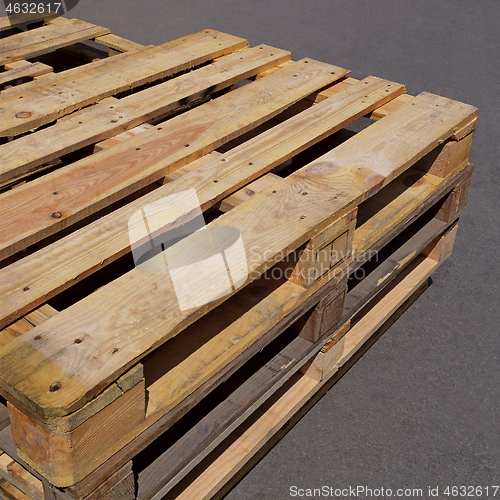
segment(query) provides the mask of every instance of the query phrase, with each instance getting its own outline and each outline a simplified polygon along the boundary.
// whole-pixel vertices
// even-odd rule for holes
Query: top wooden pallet
[[[206,304],[181,311],[170,274],[148,274],[125,264],[117,277],[29,331],[14,336],[0,348],[0,386],[2,395],[22,413],[59,432],[74,429],[102,408],[96,396],[112,393],[106,404],[122,395],[124,384],[137,384],[142,375],[136,363],[236,294],[242,294],[248,286],[289,254],[302,247],[313,253],[332,231],[351,223],[355,209],[436,150],[441,160],[433,163],[433,177],[455,176],[458,172],[446,170],[446,155],[464,156],[451,164],[465,166],[478,110],[474,107],[429,93],[409,97],[402,85],[371,76],[359,81],[348,77],[348,70],[306,58],[294,63],[289,52],[264,45],[249,48],[246,40],[209,29],[154,47],[142,47],[109,34],[109,30],[60,17],[30,31],[13,34],[0,41],[5,89],[0,91],[0,183],[4,190],[0,197],[0,281],[1,285],[0,326],[5,327],[110,265],[130,255],[129,222],[133,215],[169,196],[194,189],[202,212],[217,214],[213,209],[231,210],[209,222],[209,230],[231,226],[241,234],[248,260],[252,251],[251,271],[236,290]],[[376,122],[281,179],[275,175],[289,161],[365,115]],[[276,313],[276,322],[335,275],[329,272],[314,283],[287,282],[282,291],[287,300]],[[205,257],[195,233],[167,250],[181,268]],[[46,52],[80,57],[80,63],[57,72],[39,58]],[[150,239],[199,216],[200,210],[179,211],[174,221],[151,230]],[[90,48],[74,45],[90,38],[112,50],[110,57],[89,57]],[[155,406],[151,394],[146,420],[135,423],[139,431],[166,411],[165,401]],[[362,252],[387,230],[387,222],[364,236]],[[260,192],[247,196],[243,188],[259,178]],[[185,282],[184,293],[199,296],[199,283]],[[24,69],[32,69],[20,81],[4,77]],[[34,76],[32,68],[41,64],[49,66],[42,75]],[[438,190],[440,183],[431,181],[423,187]],[[65,486],[77,479],[64,477],[59,483]],[[233,338],[241,334],[242,325],[235,325]]]

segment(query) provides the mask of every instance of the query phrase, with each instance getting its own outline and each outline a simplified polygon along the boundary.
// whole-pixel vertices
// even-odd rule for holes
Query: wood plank
[[[251,426],[243,425],[242,430],[238,429],[234,434],[241,433],[239,437],[234,437],[232,443],[228,443],[226,449],[212,462],[200,471],[197,476],[190,478],[189,484],[185,481],[179,485],[183,487],[180,492],[175,490],[165,497],[166,500],[210,500],[229,482],[233,487],[242,477],[235,478],[238,471],[254,458],[271,437],[275,436],[291,417],[296,414],[318,389],[318,383],[311,378],[298,374],[294,374],[283,388],[272,397],[269,404],[264,405],[265,411],[255,413],[260,417],[252,420]],[[151,498],[160,500],[160,494]],[[256,463],[257,459],[251,462]]]
[[[9,500],[33,500],[28,496],[26,495],[12,484],[4,479],[0,477],[0,495],[3,494],[5,499],[6,498]]]
[[[127,52],[131,50],[135,50],[140,49],[145,47],[144,45],[131,41],[113,34],[108,34],[96,38],[95,41],[117,51],[122,52]]]
[[[0,346],[6,345],[14,339],[27,332],[53,315],[57,314],[57,312],[47,304],[45,304],[36,309],[24,317],[13,323],[0,331]]]
[[[105,495],[111,493],[114,488],[128,478],[132,472],[132,461],[128,462],[117,471],[115,472],[93,491],[87,496],[85,496],[84,500],[102,500]],[[113,495],[110,497],[113,498]],[[135,487],[135,480],[134,485]]]
[[[367,302],[386,286],[403,270],[411,263],[414,258],[418,255],[441,233],[447,228],[448,223],[437,219],[432,219],[403,245],[399,248],[389,257],[364,279],[350,291],[345,300],[342,321],[347,321],[353,317]]]
[[[210,157],[205,164],[199,164],[183,180],[161,188],[156,191],[77,232],[72,236],[67,237],[56,246],[40,250],[37,256],[28,256],[16,264],[0,271],[1,282],[7,284],[3,290],[5,300],[0,303],[0,324],[14,321],[18,312],[24,313],[37,305],[42,298],[46,300],[58,292],[129,250],[128,221],[135,211],[164,197],[179,191],[195,188],[203,211],[207,209],[251,180],[263,174],[328,135],[333,133],[363,114],[372,107],[397,94],[402,87],[395,85],[393,93],[385,93],[387,82],[376,79],[361,84],[357,94],[337,96],[308,110],[304,114],[277,126],[264,136],[257,137],[226,154],[222,163],[221,158]],[[368,91],[371,98],[364,103],[358,98]],[[86,254],[86,259],[80,259],[80,253]],[[216,176],[219,182],[211,182]]]
[[[29,323],[33,325],[33,327],[37,326],[43,323],[52,317],[58,314],[58,311],[48,304],[45,304],[26,315],[25,318]]]
[[[0,456],[0,475],[7,481],[13,484],[17,488],[32,499],[38,500],[43,500],[43,490],[41,482],[32,475],[12,458],[7,454],[5,453]]]
[[[37,13],[39,12],[31,14],[16,14],[0,18],[0,32],[9,30],[9,29],[35,23],[42,21],[47,21],[57,18],[59,14],[43,12],[45,13]]]
[[[51,24],[29,31],[12,35],[11,36],[0,40],[0,64],[4,64],[10,62],[31,57],[55,50],[62,47],[110,33],[109,29],[98,26],[77,19],[73,19],[63,24]]]
[[[56,73],[49,73],[35,78],[33,82],[28,82],[12,87],[0,91],[0,97],[4,99],[12,97],[16,95],[19,96],[39,88],[43,85],[50,83],[60,83],[64,80],[82,76],[90,70],[96,70],[100,67],[106,66],[112,62],[114,64],[121,60],[122,64],[126,60],[130,62],[142,56],[144,57],[155,52],[156,46],[149,46],[144,49],[132,51],[127,53],[119,54],[115,56],[100,59]]]
[[[43,75],[49,73],[53,71],[52,67],[40,62],[34,63],[29,65],[29,66],[17,69],[12,69],[6,72],[0,73],[0,85],[5,85],[14,82],[19,79],[26,78],[31,78],[37,76]]]
[[[245,424],[229,438],[226,446],[205,466],[200,468],[196,475],[190,476],[164,499],[169,500],[211,500],[220,499],[271,449],[345,372],[350,365],[346,362],[329,372],[325,378],[318,381],[305,375],[295,374],[282,389],[275,394],[263,408],[258,410],[250,420],[249,424]],[[423,287],[418,288],[408,300],[372,335],[377,338],[418,298],[428,286],[426,281]],[[363,350],[354,350],[350,354],[358,359]],[[160,495],[155,495],[152,500],[160,500]]]
[[[280,286],[285,280],[262,280],[257,280],[194,324],[177,337],[153,354],[151,359],[144,361],[145,373],[149,398],[147,410],[149,426],[161,416],[174,408],[206,382],[219,374],[223,369],[260,339],[289,312],[300,303],[301,288],[297,286],[285,287],[285,291]],[[255,306],[265,299],[265,310]]]
[[[0,146],[0,150],[3,160],[0,170],[0,181],[17,178],[32,171],[38,166],[66,154],[94,143],[108,139],[147,121],[155,119],[175,110],[189,102],[194,103],[205,96],[231,85],[250,76],[263,67],[275,64],[290,57],[288,52],[265,46],[261,46],[231,55],[212,64],[145,90],[112,102],[108,98],[89,108],[65,117],[49,128]]]
[[[304,362],[314,345],[301,338],[296,338],[281,352],[242,384],[226,399],[183,436],[150,466],[139,474],[137,500],[145,500],[150,498],[161,490],[163,494],[180,480],[190,470],[197,464],[257,408],[264,402],[296,372]]]
[[[277,175],[270,172],[250,183],[223,200],[220,205],[220,210],[223,212],[227,212],[233,208],[240,205],[251,198],[253,195],[266,189],[275,183],[283,179]]]
[[[34,341],[26,336],[19,337],[1,350],[2,387],[30,406],[34,404],[40,414],[64,414],[81,406],[94,387],[115,379],[139,357],[160,345],[230,296],[225,297],[198,308],[179,312],[170,274],[147,275],[136,268],[37,328],[42,341]],[[424,92],[413,102],[361,132],[312,164],[305,167],[281,182],[276,193],[259,192],[249,201],[211,223],[209,227],[228,226],[239,229],[248,248],[262,248],[252,265],[251,279],[255,279],[278,260],[310,239],[312,233],[327,227],[333,220],[380,189],[448,136],[456,125],[468,120],[477,109]],[[185,249],[194,238],[190,236],[167,251],[169,257],[197,259],[199,247]],[[91,341],[79,345],[85,347],[72,355],[75,331],[92,332]],[[45,392],[46,383],[56,375],[63,388],[54,393]],[[148,311],[153,306],[155,315],[141,314],[140,327],[137,321],[138,310]],[[294,215],[281,212],[283,204],[292,208]],[[20,355],[26,360],[22,368],[15,361]],[[120,311],[121,322],[117,329],[115,311]],[[75,329],[68,335],[68,321],[75,325]],[[337,186],[334,197],[328,186]],[[94,312],[92,318],[87,317],[89,308]],[[36,371],[36,378],[30,374],[31,369]],[[181,255],[173,254],[182,247]],[[133,329],[133,338],[126,333]],[[131,304],[129,313],[124,305]],[[133,321],[126,320],[128,313]],[[382,155],[381,144],[385,146]]]
[[[14,136],[55,120],[73,111],[97,102],[104,98],[188,69],[217,57],[246,47],[248,43],[243,39],[211,30],[206,30],[182,39],[187,41],[178,45],[172,42],[134,53],[128,57],[119,56],[108,58],[86,66],[85,70],[55,78],[54,83],[50,82],[23,93],[8,97],[2,103],[2,112],[0,116],[0,136]]]
[[[422,213],[424,209],[453,189],[457,184],[470,175],[473,165],[469,165],[454,175],[450,176],[443,182],[431,174],[423,175],[417,168],[411,168],[361,206],[358,218],[362,218],[362,223],[356,230],[354,236],[353,251],[356,260],[369,249],[377,251],[380,247],[375,248],[379,241],[383,245],[392,238],[392,230],[404,223],[405,228]]]
[[[0,431],[1,431],[11,424],[10,423],[10,422],[8,414],[7,407],[3,404],[0,403]]]
[[[150,131],[126,141],[112,149],[98,153],[46,175],[12,191],[3,194],[0,198],[2,237],[0,241],[0,258],[6,257],[59,230],[162,178],[167,174],[198,158],[271,118],[321,84],[336,78],[346,71],[327,65],[308,61],[299,63],[265,79],[252,83],[176,117]],[[33,218],[35,207],[37,215]]]

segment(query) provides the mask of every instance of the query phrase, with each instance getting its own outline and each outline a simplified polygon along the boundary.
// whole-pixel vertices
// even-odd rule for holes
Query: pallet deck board
[[[200,157],[235,137],[271,118],[309,92],[340,77],[346,70],[310,61],[308,65],[301,61],[269,77],[253,83],[173,118],[163,125],[130,139],[110,150],[101,152],[57,170],[0,197],[2,236],[0,244],[0,256],[5,257],[61,229],[162,178],[167,174]],[[52,217],[53,213],[60,213],[60,217]],[[289,77],[296,73],[296,78]]]
[[[426,93],[358,134],[311,165],[307,166],[280,182],[275,196],[269,196],[266,191],[257,194],[248,202],[217,219],[211,226],[226,225],[240,229],[248,246],[259,245],[268,252],[266,257],[255,264],[254,273],[260,274],[285,255],[305,242],[314,227],[332,222],[331,217],[365,199],[368,193],[377,191],[451,134],[455,127],[468,121],[476,108]],[[170,277],[166,275],[153,279],[136,270],[128,273],[82,301],[64,314],[52,319],[50,332],[44,331],[46,327],[41,324],[43,350],[21,337],[2,350],[2,383],[5,390],[23,393],[40,410],[55,414],[76,409],[75,404],[81,405],[87,393],[96,385],[119,375],[137,358],[170,338],[216,305],[218,301],[189,313],[175,311],[175,296],[171,307],[165,306],[165,297],[173,291]],[[114,313],[120,309],[121,321],[127,323],[122,297],[125,290],[128,298],[134,303],[134,316],[145,295],[149,297],[146,312],[155,302],[155,296],[161,297],[161,304],[155,305],[159,319],[150,318],[142,324],[141,330],[155,331],[154,336],[143,337],[138,333],[125,346],[112,332],[124,334],[129,327],[117,329]],[[75,322],[80,316],[79,309],[86,315],[89,306],[94,310],[93,320],[85,326],[92,331],[91,341],[80,345],[86,347],[71,356],[74,333],[68,336],[66,321],[70,314]],[[12,371],[9,352],[25,352],[26,365],[23,370]],[[274,207],[275,198],[295,212],[296,218],[287,213],[285,219]],[[47,391],[55,376],[67,389],[51,393]],[[263,226],[260,214],[266,214],[274,223]],[[31,365],[39,367],[35,381],[29,374]],[[99,369],[91,360],[96,351],[100,352]],[[363,155],[352,155],[358,144],[362,144]],[[111,354],[118,343],[121,347],[117,357]],[[333,184],[337,187],[333,197],[327,186]],[[338,166],[348,162],[349,168],[344,170]],[[383,155],[380,150],[381,144],[386,147]],[[377,153],[369,155],[370,147]],[[41,375],[46,369],[47,379]],[[165,321],[171,325],[165,330]],[[76,354],[79,365],[74,364]],[[429,121],[429,117],[440,118]]]
[[[6,63],[35,56],[69,45],[86,40],[89,40],[110,33],[109,29],[94,25],[77,19],[71,20],[64,20],[64,22],[51,24],[25,32],[16,34],[0,40],[0,64],[6,64]],[[60,22],[64,18],[59,18]]]
[[[99,64],[69,75],[15,96],[4,99],[0,118],[0,136],[9,136],[16,135],[53,121],[73,111],[120,92],[166,77],[221,56],[246,47],[248,43],[244,39],[212,30],[207,30],[185,38],[183,45],[166,44],[132,53],[124,53],[128,57],[101,59]]]
[[[31,14],[30,13],[26,14],[22,13],[10,15],[9,16],[0,18],[0,32],[9,30],[13,28],[36,23],[43,21],[47,22],[59,16],[57,13],[49,13],[45,12],[41,13],[36,12]]]
[[[272,141],[264,137],[256,137],[225,155],[224,160],[209,158],[199,166],[201,172],[191,170],[184,178],[171,185],[167,185],[81,230],[50,248],[41,251],[45,258],[30,257],[0,272],[2,283],[10,283],[10,288],[3,288],[5,299],[0,306],[1,324],[12,320],[12,314],[19,310],[24,310],[42,297],[47,298],[66,284],[84,276],[94,268],[99,268],[103,261],[109,262],[129,248],[128,221],[132,214],[142,206],[153,203],[163,197],[184,190],[195,188],[203,211],[253,178],[271,169],[291,156],[355,119],[372,105],[372,101],[354,103],[356,98],[367,93],[376,102],[395,95],[402,90],[402,86],[395,85],[392,92],[386,92],[388,83],[382,80],[368,80],[372,85],[361,83],[357,93],[350,95],[339,95],[298,117],[280,124],[270,131]],[[42,272],[30,264],[33,259],[46,263]],[[83,261],[79,256],[82,251],[88,257]],[[248,165],[248,156],[253,158],[252,165]],[[106,239],[100,238],[105,227]],[[305,120],[309,125],[305,130],[302,124]],[[27,284],[30,290],[22,290]],[[219,182],[212,182],[216,176]],[[283,143],[277,143],[278,137]]]
[[[145,122],[174,111],[187,103],[195,102],[205,96],[252,76],[263,68],[277,64],[290,58],[290,53],[266,46],[260,46],[228,56],[209,65],[150,88],[112,102],[104,100],[92,107],[66,117],[50,127],[1,146],[0,150],[3,160],[0,170],[0,182],[27,175],[40,165],[88,145],[107,139]],[[58,141],[50,141],[55,135]]]
[[[39,62],[34,63],[17,69],[12,69],[2,73],[0,73],[0,85],[5,85],[10,83],[15,80],[25,78],[33,77],[43,75],[52,72],[53,68],[43,63]]]

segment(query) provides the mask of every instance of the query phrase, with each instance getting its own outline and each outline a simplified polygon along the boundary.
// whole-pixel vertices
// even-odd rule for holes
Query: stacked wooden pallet
[[[100,498],[210,498],[223,493],[363,351],[425,288],[430,274],[450,255],[473,171],[468,159],[478,113],[474,107],[431,94],[407,95],[403,85],[370,76],[360,81],[347,76],[350,71],[306,58],[294,63],[289,52],[264,45],[250,48],[245,40],[209,29],[156,47],[142,47],[80,20],[44,19],[31,29],[10,34],[0,41],[0,54],[5,71],[0,74],[0,158],[0,259],[0,392],[6,403],[0,421],[0,494],[12,498],[55,498],[96,500]],[[153,252],[175,264],[158,273],[145,268],[158,263]],[[215,264],[204,268],[198,263],[223,256],[223,273]],[[194,193],[196,204],[187,209],[178,194]],[[195,232],[189,229],[204,213],[208,225]],[[147,234],[133,239],[138,230],[137,217],[147,225]],[[348,127],[356,121],[365,126],[358,134]],[[175,231],[184,238],[168,246]]]

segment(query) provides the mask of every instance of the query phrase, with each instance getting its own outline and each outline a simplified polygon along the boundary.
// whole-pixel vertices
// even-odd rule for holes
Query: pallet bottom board
[[[239,429],[181,483],[166,495],[161,491],[152,498],[156,500],[205,500],[223,498],[237,483],[298,421],[350,367],[379,336],[383,334],[412,303],[424,292],[428,285],[428,278],[442,262],[438,262],[429,257],[418,257],[415,262],[390,285],[381,298],[377,298],[377,304],[365,313],[350,329],[344,338],[343,352],[334,368],[319,381],[306,374],[297,373],[288,382],[245,426],[244,430]]]

